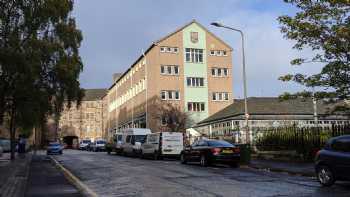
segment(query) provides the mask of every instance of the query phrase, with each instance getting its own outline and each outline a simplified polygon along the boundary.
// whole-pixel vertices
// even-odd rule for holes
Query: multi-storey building
[[[64,140],[68,145],[72,145],[73,139],[77,139],[75,141],[79,139],[89,139],[93,140],[98,138],[102,138],[103,132],[103,120],[106,119],[107,114],[104,113],[102,97],[106,94],[106,89],[87,89],[81,103],[81,105],[77,108],[74,103],[70,108],[65,107],[61,115],[59,122],[58,136]]]
[[[167,103],[171,103],[178,106],[189,114],[192,123],[198,122],[204,119],[231,104],[233,99],[232,90],[232,48],[201,25],[195,21],[193,21],[152,44],[131,66],[128,70],[121,75],[109,89],[106,100],[108,104],[108,121],[106,125],[107,130],[112,131],[119,128],[130,127],[151,128],[153,132],[159,130],[163,124],[161,118],[154,116],[157,110],[157,106]]]

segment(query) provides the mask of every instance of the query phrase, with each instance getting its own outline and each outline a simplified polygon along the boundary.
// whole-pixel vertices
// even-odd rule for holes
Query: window
[[[224,100],[229,100],[229,98],[228,93],[224,93]]]
[[[335,140],[332,145],[332,147],[335,151],[346,152],[350,152],[350,140],[342,139],[337,139],[339,140]]]
[[[161,124],[162,126],[166,126],[167,125],[167,121],[165,116],[162,116],[161,120]]]
[[[168,95],[168,99],[170,100],[173,99],[173,94],[172,93],[174,92],[171,91],[167,91]]]
[[[174,74],[178,75],[179,74],[179,70],[178,66],[174,66]]]
[[[130,143],[131,139],[132,136],[130,135],[129,134],[126,138],[126,142],[129,143]]]
[[[223,68],[223,74],[224,76],[228,76],[228,69],[227,68]]]
[[[203,49],[196,49],[190,48],[186,48],[185,51],[186,62],[201,63],[203,63]]]
[[[179,73],[179,66],[177,65],[161,65],[161,74],[166,75],[178,75]]]
[[[207,142],[203,140],[199,141],[197,146],[208,146]]]
[[[219,77],[227,77],[229,75],[228,68],[212,68],[212,71],[211,72],[212,76]]]
[[[161,47],[160,48],[160,52],[165,53],[178,53],[179,49],[178,51],[178,47],[163,46]]]
[[[161,93],[161,98],[162,100],[166,100],[166,93],[167,92],[163,91]]]
[[[205,111],[205,103],[199,102],[189,102],[188,105],[188,111],[199,111],[197,112],[201,111]]]
[[[224,50],[211,50],[210,53],[211,56],[227,56],[227,52]]]
[[[215,101],[225,101],[229,100],[229,93],[227,92],[213,92],[212,95],[212,100]]]
[[[180,99],[180,95],[179,91],[175,90],[164,90],[162,91],[161,92],[161,99],[164,100],[178,100]]]
[[[171,74],[172,72],[171,66],[168,66],[167,69],[167,74]]]
[[[177,91],[175,91],[175,99],[178,100],[179,100],[179,92]]]
[[[192,77],[188,77],[187,80],[187,86],[196,87],[203,87],[204,85],[204,78],[198,78]]]
[[[215,101],[217,100],[216,95],[216,93],[213,93],[212,96],[212,100]]]

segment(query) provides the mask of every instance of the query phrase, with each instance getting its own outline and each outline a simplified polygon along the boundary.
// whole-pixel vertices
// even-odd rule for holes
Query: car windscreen
[[[83,140],[82,142],[86,144],[87,143],[91,143],[91,141],[89,140]]]
[[[49,146],[60,146],[60,144],[58,143],[50,143]]]
[[[97,144],[106,144],[106,142],[104,141],[97,141]]]
[[[211,141],[207,141],[209,146],[216,147],[234,147],[233,145],[228,142],[220,140],[215,140]]]
[[[135,135],[135,142],[139,142],[144,143],[146,138],[146,135]]]

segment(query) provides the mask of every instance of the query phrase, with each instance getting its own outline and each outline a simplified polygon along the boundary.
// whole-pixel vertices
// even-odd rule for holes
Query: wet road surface
[[[314,178],[288,175],[283,173],[277,173],[247,168],[234,169],[229,167],[223,166],[201,167],[197,164],[183,165],[179,161],[165,160],[158,161],[112,155],[108,155],[104,151],[99,153],[73,150],[65,150],[64,154],[54,157],[92,190],[100,196],[127,196],[168,197],[182,196],[204,197],[208,196],[213,197],[220,197],[224,196],[233,197],[270,197],[274,196],[282,197],[286,196],[295,197],[313,196],[318,197],[328,196],[337,197],[346,197],[350,196],[350,183],[340,182],[330,188],[322,188]]]

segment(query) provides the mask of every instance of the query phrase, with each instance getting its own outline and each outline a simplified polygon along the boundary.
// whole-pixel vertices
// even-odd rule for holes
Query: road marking
[[[81,192],[84,196],[93,197],[97,197],[98,195],[93,191],[78,178],[72,173],[57,161],[54,157],[50,156],[50,159],[55,163],[56,167],[58,167],[63,173],[66,178]]]

